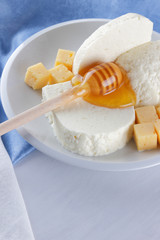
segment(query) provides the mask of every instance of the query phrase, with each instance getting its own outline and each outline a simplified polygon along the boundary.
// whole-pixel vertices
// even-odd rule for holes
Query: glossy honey
[[[83,79],[79,77],[78,79],[77,77],[77,81],[78,82],[74,81],[73,85],[76,85],[80,83],[81,87],[82,88],[86,89],[86,94],[83,94],[83,99],[88,102],[95,105],[100,106],[112,108],[121,108],[128,107],[136,104],[136,96],[130,84],[130,82],[124,69],[117,65],[117,64],[111,62],[109,63],[104,63],[100,64],[88,69],[88,72],[86,68],[85,71],[87,72],[83,75]],[[84,74],[84,70],[80,72],[82,73],[83,72]]]

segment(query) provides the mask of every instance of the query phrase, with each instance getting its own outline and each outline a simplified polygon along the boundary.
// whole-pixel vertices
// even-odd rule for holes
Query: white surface
[[[57,111],[49,113],[49,120],[54,119],[51,123],[53,127],[55,135],[61,144],[67,149],[78,154],[88,156],[99,156],[112,153],[124,147],[132,137],[133,133],[133,127],[135,120],[135,112],[134,107],[131,107],[123,109],[112,109],[103,107],[99,107],[89,103],[85,101],[81,98],[80,98]],[[54,97],[57,97],[68,90],[72,88],[71,82],[67,82],[63,83],[55,84],[45,86],[42,90],[42,95],[44,101],[48,100]]]
[[[41,101],[41,96],[40,92],[36,92],[29,88],[24,82],[24,77],[27,67],[40,61],[44,63],[47,68],[51,68],[55,59],[58,47],[66,49],[76,50],[89,35],[96,29],[108,20],[96,19],[91,19],[89,20],[81,20],[60,24],[48,28],[36,34],[23,43],[13,54],[9,60],[4,70],[1,80],[2,100],[5,111],[9,118],[37,104]],[[137,169],[159,164],[160,162],[160,158],[159,149],[157,150],[147,152],[139,153],[136,150],[135,144],[131,141],[125,148],[107,156],[101,157],[83,157],[69,152],[62,147],[60,145],[53,134],[50,126],[45,117],[41,117],[28,124],[24,127],[19,129],[19,133],[29,142],[38,149],[43,152],[52,157],[53,156],[57,159],[68,163],[86,168],[103,170],[104,171],[109,170],[116,171]],[[153,32],[153,40],[160,39],[160,34]]]
[[[6,151],[0,137],[0,240],[32,240],[34,239],[33,235],[28,218],[28,217],[24,203],[16,178],[11,161]]]
[[[151,40],[151,38],[153,27],[153,23],[148,19],[138,14],[132,13],[128,13],[110,21],[108,24],[105,24],[99,28],[87,39],[83,43],[78,50],[76,54],[73,66],[73,70],[74,74],[78,74],[79,71],[87,66],[92,64],[105,62],[109,62],[113,61],[121,54],[125,52],[134,47],[147,42]]]
[[[83,169],[64,164],[44,155],[37,151],[34,151],[20,163],[16,165],[15,170],[23,195],[26,205],[35,237],[38,240],[49,240],[53,239],[60,240],[104,240],[108,239],[115,240],[159,240],[160,234],[160,170],[160,166],[131,172],[100,172]]]
[[[133,90],[135,91],[137,100],[136,105],[138,106],[151,105],[155,105],[160,104],[160,41],[156,41],[154,42],[150,42],[137,47],[123,54],[118,58],[116,62],[120,65],[128,72],[128,76],[130,80]]]

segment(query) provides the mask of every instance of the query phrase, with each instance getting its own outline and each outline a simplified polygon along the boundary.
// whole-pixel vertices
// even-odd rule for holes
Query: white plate
[[[104,19],[87,19],[72,21],[55,25],[41,31],[31,37],[17,48],[8,61],[3,72],[1,80],[1,91],[2,103],[8,118],[10,118],[19,113],[41,102],[41,93],[34,91],[24,83],[24,78],[27,67],[42,61],[46,67],[49,68],[53,67],[54,62],[58,48],[61,48],[73,50],[77,50],[84,40],[95,30],[100,26],[109,20]],[[46,154],[58,160],[74,165],[91,169],[107,171],[124,171],[148,167],[160,164],[160,157],[159,150],[140,152],[142,153],[137,152],[134,142],[132,141],[123,149],[109,155],[101,157],[85,157],[74,154],[64,149],[57,141],[47,120],[43,116],[18,129],[18,132],[30,143],[36,148]],[[153,32],[153,40],[157,40],[160,39],[160,34]]]

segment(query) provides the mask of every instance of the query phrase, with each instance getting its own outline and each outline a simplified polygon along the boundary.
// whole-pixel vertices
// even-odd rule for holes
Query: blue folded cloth
[[[12,1],[8,0],[1,0],[0,3],[0,76],[1,74],[6,62],[12,53],[23,41],[34,33],[44,28],[57,23],[66,21],[68,20],[84,18],[114,18],[129,12],[135,12],[143,15],[151,19],[154,23],[154,30],[159,31],[159,24],[160,20],[159,16],[160,8],[160,2],[156,0],[141,0],[137,1],[125,0],[81,0],[44,0],[26,0],[28,1],[16,0]],[[13,131],[1,137],[13,163],[15,163],[33,150],[33,147],[22,139],[16,131]],[[4,122],[7,118],[3,110],[2,105],[0,101],[0,122]]]

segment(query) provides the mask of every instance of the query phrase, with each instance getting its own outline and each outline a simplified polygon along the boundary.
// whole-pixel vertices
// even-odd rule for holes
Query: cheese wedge
[[[130,80],[132,87],[136,94],[137,101],[136,105],[138,106],[149,105],[156,105],[160,104],[160,40],[152,42],[151,42],[144,44],[132,49],[129,51],[123,54],[117,58],[116,62],[125,69]]]
[[[95,106],[90,104],[86,102],[81,99],[78,99],[73,102],[55,112],[51,112],[47,114],[50,122],[53,127],[55,135],[61,144],[67,149],[73,152],[81,155],[92,156],[98,156],[108,154],[122,148],[129,141],[132,136],[133,130],[133,126],[135,118],[135,113],[133,107],[122,109],[112,109]],[[42,90],[43,102],[51,98],[59,95],[72,87],[70,82],[69,82],[45,86]]]
[[[121,54],[127,51],[132,48],[147,42],[151,40],[152,31],[153,27],[153,23],[148,19],[140,15],[133,13],[129,13],[113,20],[103,25],[99,28],[91,35],[84,42],[78,50],[75,56],[73,67],[73,73],[76,74],[81,70],[87,66],[95,63],[104,62],[108,62],[113,61]]]

